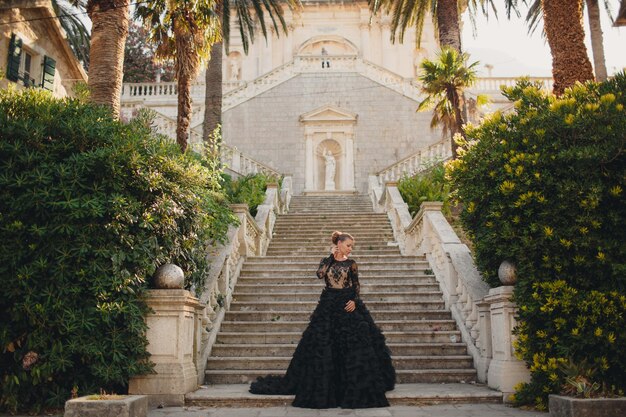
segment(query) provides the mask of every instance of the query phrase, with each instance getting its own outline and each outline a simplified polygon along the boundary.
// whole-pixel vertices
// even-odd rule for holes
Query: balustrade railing
[[[227,243],[216,247],[214,253],[209,254],[211,261],[209,272],[205,285],[200,297],[200,302],[206,306],[206,313],[203,319],[203,326],[207,333],[202,339],[196,364],[198,371],[198,383],[202,384],[204,380],[204,370],[213,345],[215,341],[225,314],[228,310],[233,298],[233,290],[237,282],[243,263],[248,256],[264,256],[272,237],[276,216],[288,212],[292,193],[292,179],[288,176],[283,179],[282,186],[279,191],[277,183],[268,185],[264,202],[257,209],[257,214],[254,219],[250,214],[247,205],[241,204],[231,205],[233,210],[239,219],[239,226],[229,228]]]
[[[483,281],[474,263],[470,249],[462,243],[441,212],[442,202],[424,202],[415,217],[411,218],[408,208],[397,188],[397,183],[387,182],[381,199],[376,202],[378,210],[388,214],[397,242],[402,254],[408,256],[425,256],[440,286],[446,306],[450,311],[460,331],[469,353],[473,358],[479,382],[487,382],[490,387],[498,389],[503,392],[505,402],[518,382],[528,381],[529,374],[523,363],[513,356],[513,329],[515,325],[515,304],[510,300],[513,287],[506,286],[492,289]]]
[[[369,176],[369,189],[370,197],[375,205],[377,201],[379,201],[382,196],[385,183],[398,181],[405,176],[411,176],[428,169],[438,162],[447,160],[452,157],[450,142],[446,140],[431,145],[381,170],[377,173]]]

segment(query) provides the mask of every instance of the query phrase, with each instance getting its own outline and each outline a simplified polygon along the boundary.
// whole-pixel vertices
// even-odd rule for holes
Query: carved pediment
[[[304,123],[309,123],[313,122],[317,123],[322,122],[348,122],[355,123],[357,119],[358,115],[349,111],[330,105],[326,105],[312,111],[305,113],[300,116],[300,121]]]

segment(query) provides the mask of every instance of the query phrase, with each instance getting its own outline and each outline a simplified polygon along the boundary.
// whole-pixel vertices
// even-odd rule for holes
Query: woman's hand
[[[345,311],[349,312],[353,312],[355,309],[356,305],[354,300],[351,300],[347,302],[345,307]]]

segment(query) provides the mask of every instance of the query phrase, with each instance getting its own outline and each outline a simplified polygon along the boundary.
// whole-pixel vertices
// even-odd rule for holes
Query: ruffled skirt
[[[374,322],[368,310],[360,299],[356,300],[356,308],[351,314],[344,310],[346,302],[356,299],[353,288],[337,289],[326,288],[322,293],[318,304],[311,316],[310,322],[295,351],[285,376],[271,375],[259,378],[251,384],[250,392],[255,394],[286,395],[296,395],[292,406],[318,409],[339,407],[352,409],[389,406],[384,392],[394,389],[395,372],[384,336]]]

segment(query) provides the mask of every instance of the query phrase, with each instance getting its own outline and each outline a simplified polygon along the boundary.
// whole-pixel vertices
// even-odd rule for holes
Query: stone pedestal
[[[514,393],[514,388],[518,383],[530,381],[530,373],[524,362],[516,358],[514,354],[513,337],[513,330],[516,324],[515,316],[517,307],[515,303],[511,301],[513,294],[513,286],[503,286],[490,290],[484,301],[490,305],[491,339],[492,358],[488,369],[488,386],[502,392],[504,400],[508,401],[509,396]]]
[[[197,342],[194,336],[197,332],[197,313],[202,307],[197,298],[193,297],[189,291],[178,289],[158,289],[148,291],[147,304],[154,311],[147,316],[147,326],[148,350],[151,354],[150,359],[155,365],[155,374],[144,375],[131,378],[129,385],[129,393],[148,395],[150,405],[182,406],[184,402],[184,394],[196,390],[198,377],[194,362]]]

